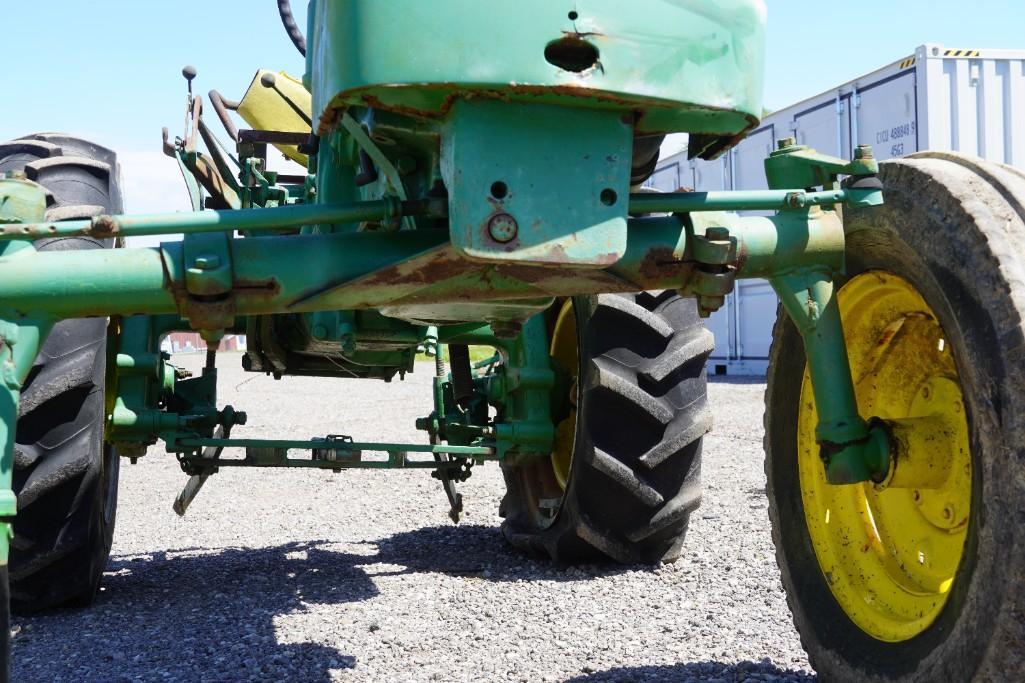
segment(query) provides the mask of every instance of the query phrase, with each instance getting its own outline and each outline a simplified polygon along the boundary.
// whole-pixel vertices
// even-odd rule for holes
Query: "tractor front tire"
[[[22,389],[15,442],[13,487],[19,501],[9,559],[10,598],[13,611],[29,612],[67,604],[89,604],[95,596],[110,552],[115,522],[119,456],[104,440],[107,319],[66,319],[56,324],[40,350]],[[0,172],[21,172],[48,191],[47,221],[84,219],[100,214],[115,214],[123,211],[116,154],[91,142],[61,134],[41,133],[0,144]],[[40,240],[34,243],[39,251],[54,251],[111,248],[114,241],[75,237]]]
[[[691,512],[699,506],[701,440],[712,424],[706,398],[705,362],[714,345],[711,333],[704,328],[694,301],[667,290],[661,293],[613,294],[567,300],[549,326],[553,363],[573,376],[570,416],[558,422],[555,455],[525,464],[503,466],[507,489],[503,507],[503,532],[511,545],[563,564],[612,561],[627,564],[654,564],[673,561],[679,556]]]
[[[790,609],[813,668],[827,681],[991,681],[1017,679],[1025,669],[1025,260],[1025,178],[1001,166],[953,154],[926,153],[882,164],[885,206],[845,212],[846,266],[838,297],[859,406],[866,415],[942,426],[942,431],[907,446],[934,455],[927,470],[911,466],[903,486],[871,483],[835,487],[826,483],[814,436],[815,415],[800,334],[783,313],[775,326],[766,396],[766,466],[770,515],[778,562]]]

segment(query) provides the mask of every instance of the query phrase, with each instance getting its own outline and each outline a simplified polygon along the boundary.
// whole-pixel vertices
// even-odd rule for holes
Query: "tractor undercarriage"
[[[226,467],[429,470],[441,482],[455,522],[463,509],[457,486],[485,461],[498,461],[506,481],[503,533],[514,546],[564,562],[658,563],[679,557],[690,514],[699,505],[701,440],[711,427],[704,366],[715,342],[701,320],[720,308],[739,279],[765,278],[781,300],[767,388],[766,444],[769,505],[780,568],[804,642],[828,676],[862,680],[865,664],[885,678],[945,675],[1013,661],[969,643],[997,571],[991,559],[1014,533],[1015,510],[995,520],[978,515],[986,494],[1010,507],[1025,501],[997,457],[1021,442],[1021,296],[1022,184],[1019,172],[959,156],[923,154],[880,167],[868,146],[855,144],[851,161],[823,155],[785,136],[766,154],[764,191],[660,192],[644,189],[666,133],[688,132],[690,156],[713,160],[759,124],[764,8],[760,1],[652,3],[626,13],[618,2],[434,3],[312,0],[307,43],[279,1],[288,34],[307,59],[304,78],[260,70],[239,102],[211,90],[208,98],[229,139],[225,144],[208,126],[189,66],[185,132],[176,139],[163,130],[163,152],[177,161],[189,190],[192,212],[123,216],[114,152],[70,136],[42,133],[0,144],[0,570],[9,560],[14,604],[37,609],[95,595],[111,545],[118,455],[134,462],[161,441],[190,477],[173,507],[183,515],[209,477]],[[306,439],[247,438],[245,411],[217,402],[217,346],[226,333],[246,335],[245,371],[390,381],[433,362],[433,403],[415,425],[427,435],[422,443],[362,442],[357,434],[318,434]],[[198,331],[211,349],[198,376],[176,368],[160,341],[181,329]],[[53,484],[47,504],[15,492],[57,460],[82,492],[69,497]],[[18,520],[65,547],[51,565],[32,556]],[[270,169],[272,148],[305,169],[301,174]],[[126,238],[175,235],[155,248],[123,248]],[[1012,611],[1022,604],[1009,589],[991,593]],[[56,443],[74,427],[84,444],[51,448]],[[74,503],[63,517],[50,508]]]

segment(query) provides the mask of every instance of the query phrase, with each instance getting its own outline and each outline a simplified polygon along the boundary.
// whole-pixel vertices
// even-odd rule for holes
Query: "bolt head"
[[[778,149],[784,149],[795,146],[797,141],[795,137],[784,137],[778,141]]]
[[[193,267],[199,270],[213,270],[220,267],[220,258],[216,255],[200,255],[194,259]]]
[[[854,157],[856,159],[870,159],[874,158],[872,147],[869,145],[858,145],[855,150]]]
[[[273,88],[276,83],[276,77],[273,73],[267,72],[262,75],[260,81],[262,86],[266,88]]]
[[[518,233],[518,225],[514,217],[507,213],[498,213],[491,217],[488,223],[488,231],[491,238],[500,243],[506,243],[514,239]]]
[[[720,295],[699,295],[697,298],[699,317],[706,318],[717,311],[725,305],[725,297]]]

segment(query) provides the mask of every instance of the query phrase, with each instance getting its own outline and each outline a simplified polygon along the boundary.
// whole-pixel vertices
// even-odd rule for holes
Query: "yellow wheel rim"
[[[885,272],[868,272],[851,279],[839,292],[839,303],[861,415],[893,420],[924,418],[933,428],[920,438],[911,431],[908,449],[938,449],[926,453],[933,463],[942,461],[944,477],[921,476],[922,488],[915,482],[899,487],[866,483],[844,486],[827,485],[814,434],[817,420],[808,373],[804,374],[798,420],[798,469],[806,521],[816,557],[830,590],[849,618],[864,632],[881,641],[901,642],[919,635],[931,625],[943,609],[962,558],[972,498],[972,471],[968,429],[960,384],[951,349],[933,311],[908,281]]]
[[[551,458],[552,467],[556,480],[561,488],[565,490],[569,482],[574,444],[577,413],[576,404],[576,382],[578,375],[578,345],[576,320],[571,299],[567,299],[563,304],[556,319],[550,343],[550,355],[554,363],[573,378],[568,399],[571,404],[569,415],[556,425],[555,443]]]

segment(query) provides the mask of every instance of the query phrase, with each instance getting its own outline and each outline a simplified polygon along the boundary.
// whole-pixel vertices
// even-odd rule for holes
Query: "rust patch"
[[[560,265],[564,266],[596,269],[610,267],[619,262],[624,254],[613,251],[606,252],[585,261],[572,257],[567,253],[564,244],[555,243],[544,251],[533,251],[530,255],[528,264],[519,259],[497,262],[496,265],[517,265],[544,264],[548,267]],[[498,209],[490,215],[476,228],[483,244],[491,245],[491,249],[499,249],[505,253],[512,253],[523,248],[534,249],[541,245],[530,245],[524,246],[520,236],[523,232],[518,232],[511,240],[504,242],[495,239],[490,228],[492,219],[504,212],[500,203],[492,201]],[[531,222],[530,226],[535,232],[539,230],[543,219],[537,218]],[[579,234],[574,233],[569,236],[573,242],[579,242]]]
[[[324,135],[336,127],[340,118],[340,110],[355,104],[418,118],[437,119],[445,117],[457,100],[481,98],[508,101],[529,101],[529,97],[540,98],[556,95],[588,99],[629,112],[623,120],[625,124],[643,128],[649,112],[655,110],[700,110],[743,114],[748,125],[735,133],[708,133],[704,153],[713,153],[717,156],[742,141],[761,121],[756,116],[726,107],[704,104],[700,105],[660,100],[627,98],[618,93],[575,83],[548,85],[535,85],[511,83],[498,87],[477,87],[451,82],[432,83],[406,83],[386,85],[377,84],[341,91],[333,97],[332,102],[320,117],[318,124],[318,135]],[[445,93],[437,107],[417,107],[393,102],[385,103],[375,92],[386,88],[392,90],[438,91]],[[670,132],[665,130],[649,129],[647,133]],[[702,129],[688,131],[693,134],[703,134]]]
[[[421,289],[435,285],[481,266],[458,257],[450,248],[440,249],[436,249],[398,264],[389,265],[356,279],[336,280],[319,287],[315,290],[306,292],[295,298],[287,307],[292,309],[338,290],[343,290],[356,293],[377,289],[392,289],[394,293],[394,300],[405,301],[410,294],[403,288]],[[385,299],[370,294],[373,299],[372,305],[380,306]]]
[[[91,227],[90,232],[93,236],[104,238],[114,236],[120,233],[120,225],[112,216],[106,215],[101,215],[93,218],[90,224]]]
[[[742,241],[739,241],[734,267],[738,273],[742,273],[745,265],[749,257],[749,249],[746,242]]]
[[[505,278],[518,280],[536,289],[532,292],[524,292],[529,295],[539,292],[552,296],[560,296],[593,293],[630,292],[638,290],[637,285],[606,270],[594,268],[555,269],[550,266],[502,265],[495,268],[496,273]]]
[[[341,118],[341,111],[332,103],[318,116],[317,136],[325,136],[335,128],[336,128]]]
[[[416,84],[395,86],[396,89],[415,88],[419,90],[452,91],[446,93],[439,107],[429,109],[384,102],[376,95],[366,91],[379,88],[381,86],[369,86],[365,89],[353,89],[336,95],[335,101],[347,102],[359,98],[365,106],[421,118],[440,118],[445,116],[457,100],[479,98],[509,101],[512,96],[546,97],[552,94],[592,99],[631,110],[634,120],[639,120],[643,113],[635,110],[641,103],[621,96],[615,93],[577,84],[565,84],[544,86],[513,84],[500,88],[475,88],[468,90],[465,85],[447,82],[442,83]],[[674,108],[666,103],[652,101],[642,103],[646,108],[667,109]]]
[[[457,256],[449,250],[427,259],[416,259],[399,264],[385,267],[357,281],[360,288],[384,285],[433,285],[459,275],[473,268],[473,264]]]
[[[744,140],[750,132],[758,126],[761,120],[750,114],[744,114],[747,126],[734,135],[713,135],[703,134],[699,136],[694,136],[695,150],[693,154],[688,154],[688,159],[699,158],[706,160],[713,160],[718,158],[724,153]],[[736,111],[723,108],[705,107],[705,108],[722,111]]]
[[[272,298],[280,294],[281,290],[281,285],[279,281],[274,278],[269,278],[265,280],[256,280],[236,279],[233,283],[233,291],[241,295],[256,296],[267,298]]]
[[[209,330],[220,330],[229,327],[236,317],[236,310],[234,298],[228,297],[208,300],[194,297],[185,302],[186,307],[183,313],[188,320],[191,328],[198,331]]]
[[[685,283],[694,267],[693,262],[677,259],[672,248],[665,245],[651,248],[642,260],[639,268],[639,272],[645,281],[657,281],[674,280],[680,287]]]

